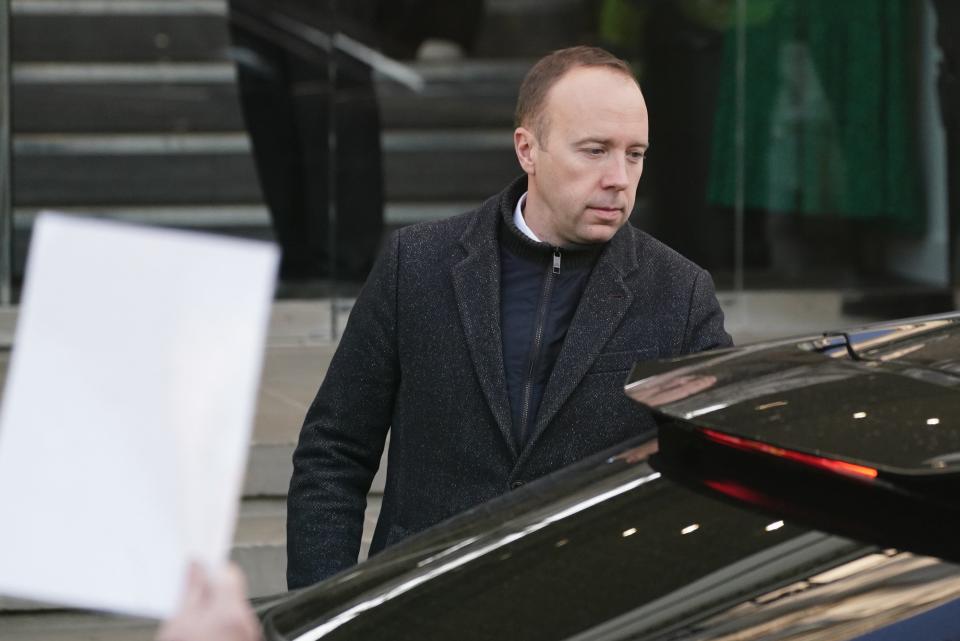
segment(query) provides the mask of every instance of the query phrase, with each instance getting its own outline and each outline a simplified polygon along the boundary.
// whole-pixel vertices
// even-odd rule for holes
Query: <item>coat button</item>
[[[521,480],[517,480],[511,483],[511,488],[513,489],[517,489],[521,487],[525,484],[525,482]]]

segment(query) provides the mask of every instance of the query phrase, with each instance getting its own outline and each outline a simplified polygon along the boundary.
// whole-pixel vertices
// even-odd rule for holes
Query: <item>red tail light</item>
[[[754,440],[735,436],[701,427],[701,432],[709,439],[720,444],[746,451],[763,453],[832,472],[862,479],[875,479],[878,475],[878,471],[870,467],[808,454],[778,447]]]

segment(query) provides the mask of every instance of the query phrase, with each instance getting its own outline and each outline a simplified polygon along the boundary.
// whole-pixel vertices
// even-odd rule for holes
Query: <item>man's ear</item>
[[[517,157],[523,171],[529,175],[535,175],[537,148],[537,143],[532,132],[523,127],[518,127],[514,133],[514,146]]]

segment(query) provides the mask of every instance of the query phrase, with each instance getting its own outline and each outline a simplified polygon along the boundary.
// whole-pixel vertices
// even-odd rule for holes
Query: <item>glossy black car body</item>
[[[634,367],[626,393],[656,409],[661,442],[640,437],[417,535],[345,573],[289,597],[262,613],[268,639],[524,639],[612,640],[617,639],[958,639],[960,628],[960,569],[948,560],[959,561],[957,474],[960,464],[960,316],[945,316],[738,348]]]

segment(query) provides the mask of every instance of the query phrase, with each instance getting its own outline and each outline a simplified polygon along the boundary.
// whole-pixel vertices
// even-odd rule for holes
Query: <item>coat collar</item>
[[[478,380],[496,422],[514,458],[518,454],[512,435],[509,398],[507,393],[500,322],[500,256],[497,235],[498,224],[504,208],[511,210],[525,189],[526,181],[524,177],[515,181],[502,192],[482,204],[459,241],[467,256],[453,266],[451,274],[464,333]]]
[[[519,456],[518,466],[527,458],[530,450],[588,371],[600,351],[616,330],[633,301],[633,294],[623,281],[638,266],[634,229],[628,224],[623,226],[605,246],[590,276],[545,390],[536,422],[522,452],[518,452],[513,440],[504,364],[500,318],[500,256],[497,232],[500,218],[505,214],[510,215],[520,196],[526,189],[526,177],[522,176],[509,185],[506,189],[483,204],[459,241],[467,256],[452,267],[452,279],[464,332],[478,380],[499,428],[513,454]]]

